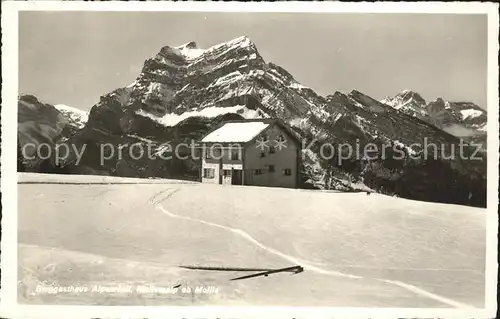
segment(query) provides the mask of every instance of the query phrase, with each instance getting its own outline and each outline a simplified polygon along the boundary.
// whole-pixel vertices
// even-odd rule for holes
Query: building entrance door
[[[231,182],[232,185],[242,185],[242,180],[243,182],[242,175],[242,170],[237,170],[233,169],[232,171]]]

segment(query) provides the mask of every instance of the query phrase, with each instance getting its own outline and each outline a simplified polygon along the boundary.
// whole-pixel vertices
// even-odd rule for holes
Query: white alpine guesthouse
[[[201,180],[204,183],[243,185],[296,188],[298,184],[298,174],[300,147],[300,142],[288,126],[279,120],[271,119],[260,119],[258,120],[241,120],[226,122],[211,132],[202,139],[203,149]]]

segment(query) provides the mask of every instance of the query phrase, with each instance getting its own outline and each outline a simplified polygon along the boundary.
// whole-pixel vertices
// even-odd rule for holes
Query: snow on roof
[[[209,134],[204,138],[203,138],[202,142],[215,142],[219,143],[230,142],[247,142],[251,140],[269,126],[270,124],[263,121],[253,121],[249,122],[233,122],[227,123],[222,126]]]

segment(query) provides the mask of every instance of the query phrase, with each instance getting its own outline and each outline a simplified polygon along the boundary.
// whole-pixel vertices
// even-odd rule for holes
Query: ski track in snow
[[[239,236],[268,252],[295,264],[299,264],[307,270],[321,274],[333,276],[345,277],[352,279],[369,279],[397,286],[412,292],[420,296],[429,298],[455,308],[475,308],[474,306],[462,303],[430,292],[416,286],[399,281],[384,279],[363,277],[320,268],[312,265],[300,259],[281,252],[271,247],[266,246],[241,229],[233,228],[204,220],[175,214],[172,213],[159,204],[173,195],[181,189],[174,189],[167,196],[159,201],[149,200],[154,206],[164,214],[172,218],[187,220],[226,230]]]

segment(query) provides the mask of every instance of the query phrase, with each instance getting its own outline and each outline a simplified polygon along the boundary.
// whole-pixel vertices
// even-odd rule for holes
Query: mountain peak
[[[230,43],[242,43],[251,44],[252,42],[248,36],[244,35],[242,35],[227,42]]]
[[[53,106],[66,117],[70,124],[78,129],[82,129],[88,121],[89,116],[88,112],[84,111],[80,109],[62,104],[57,104]]]
[[[445,103],[445,101],[440,97],[439,97],[434,100],[428,103],[431,104],[437,104],[444,105]]]
[[[88,116],[88,112],[85,111],[78,108],[73,107],[63,104],[55,104],[54,107],[60,111],[64,111],[71,112],[84,116]]]
[[[354,95],[364,95],[364,94],[360,92],[360,91],[356,89],[353,89],[347,94],[351,96]]]
[[[427,104],[424,98],[418,93],[409,89],[405,89],[393,97],[387,97],[380,101],[383,103],[390,106],[398,110],[405,110],[411,114],[415,113],[421,113]]]
[[[198,47],[196,43],[197,42],[192,41],[190,42],[189,42],[183,45],[176,47],[175,48],[180,50],[187,49],[198,49]]]
[[[23,101],[24,101],[35,104],[40,103],[36,96],[29,94],[21,94],[18,98],[18,100]]]
[[[405,101],[413,100],[418,103],[421,104],[425,105],[426,103],[424,98],[418,93],[408,89],[405,89],[400,93],[395,96],[400,98]]]
[[[183,45],[172,48],[176,50],[186,59],[189,60],[195,59],[199,57],[204,54],[206,50],[200,49],[198,47],[196,43],[197,42],[192,41]]]
[[[352,89],[347,95],[348,96],[357,99],[361,99],[367,101],[371,101],[368,103],[379,102],[377,103],[381,103],[370,96],[364,93],[363,93],[356,89]]]
[[[211,47],[205,49],[199,48],[196,42],[192,41],[187,43],[180,46],[175,47],[165,46],[162,50],[163,54],[166,55],[170,52],[181,56],[187,60],[193,60],[198,58],[207,53],[213,52],[225,48],[251,48],[255,49],[255,44],[250,40],[248,36],[244,35],[225,42],[217,44]]]
[[[210,51],[217,50],[223,47],[236,48],[254,48],[255,50],[255,44],[251,41],[249,37],[245,35],[243,35],[225,42],[215,45],[207,49],[206,51]]]

